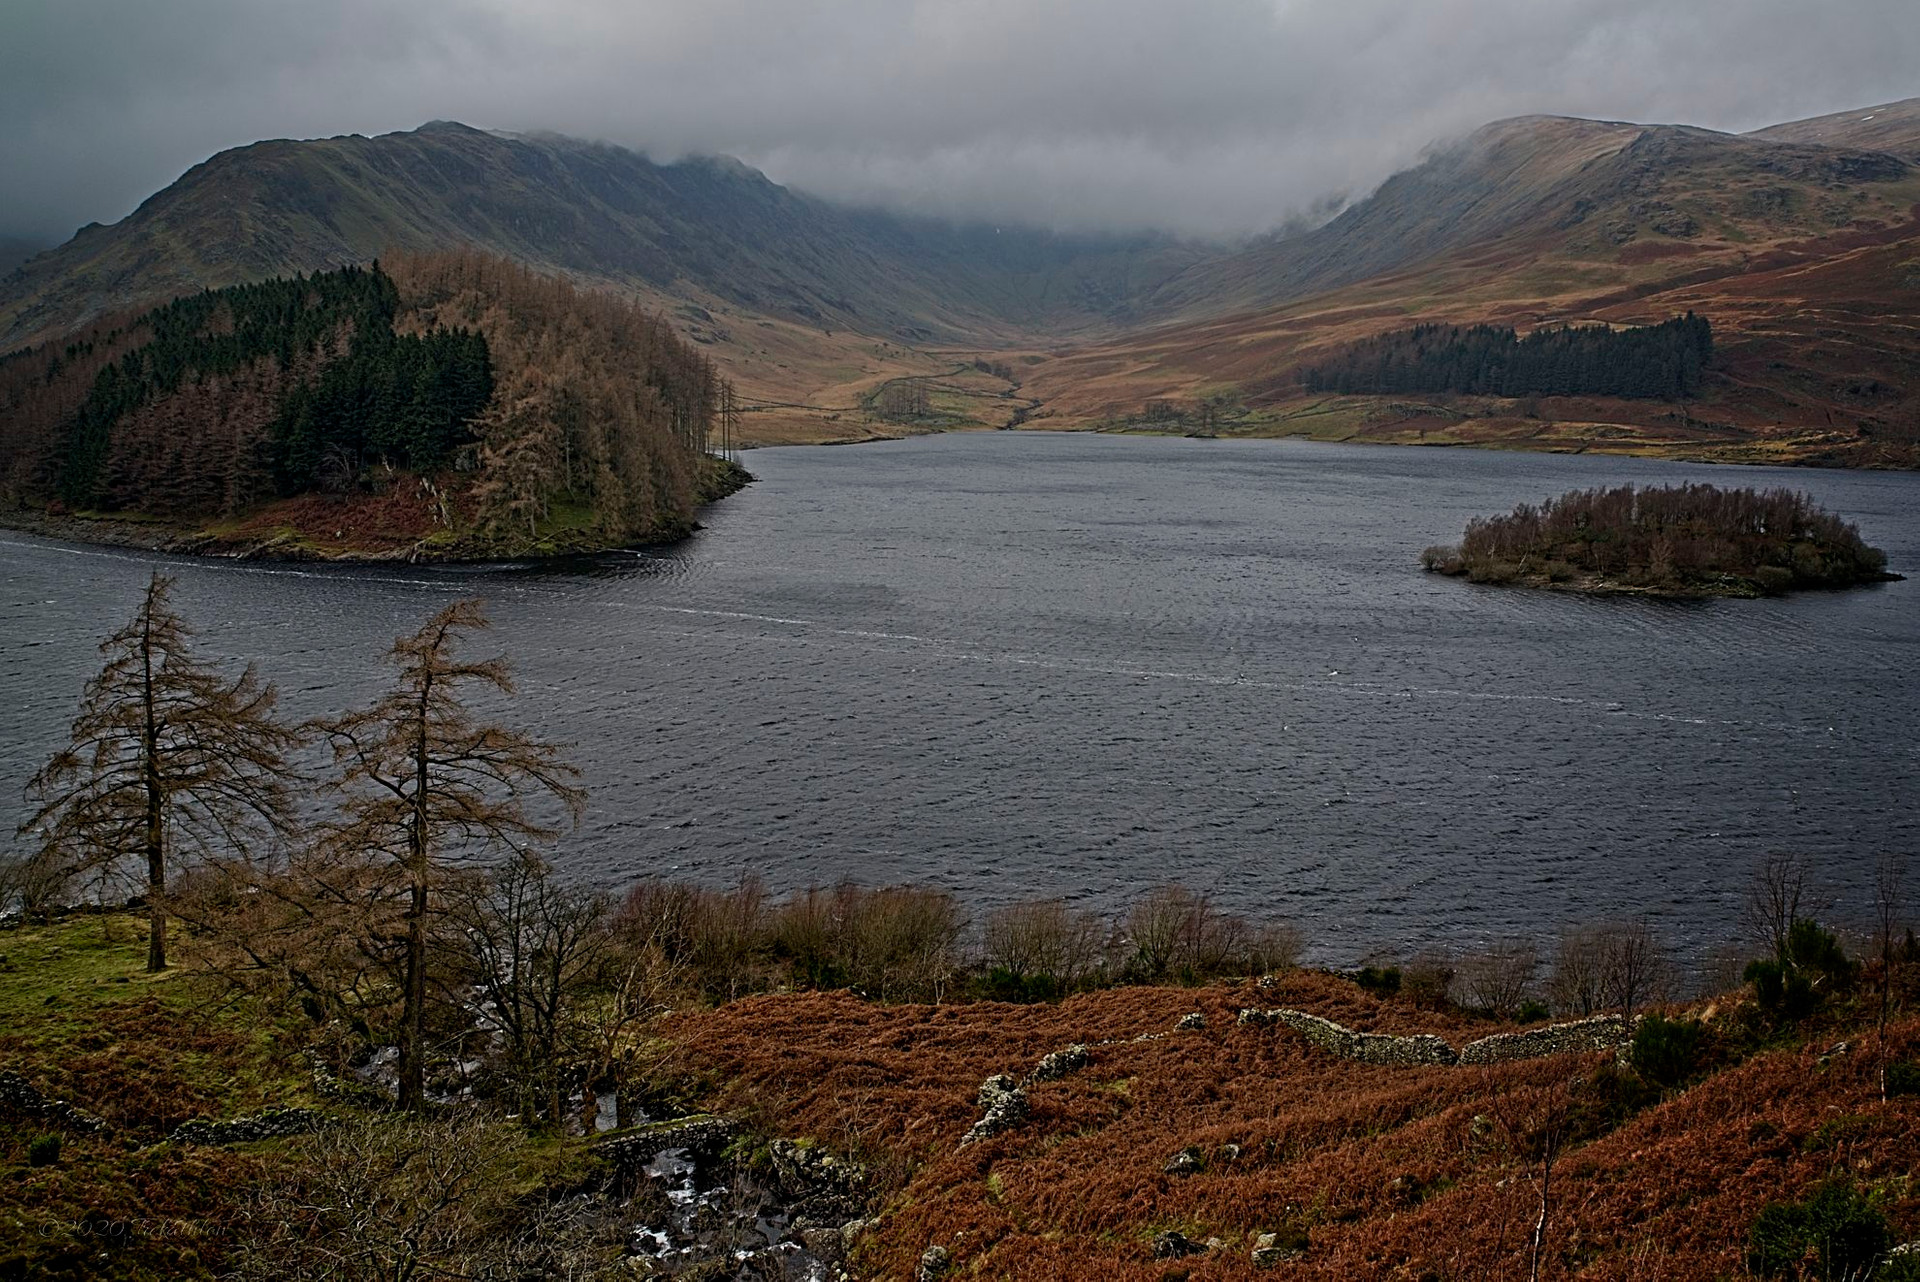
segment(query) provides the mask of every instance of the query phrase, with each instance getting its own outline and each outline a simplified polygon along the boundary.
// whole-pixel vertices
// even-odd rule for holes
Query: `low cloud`
[[[0,233],[62,238],[82,221],[112,221],[213,151],[267,137],[385,132],[441,117],[511,131],[543,129],[605,139],[667,158],[690,152],[734,154],[784,183],[830,197],[936,214],[1063,227],[1228,236],[1270,229],[1344,194],[1361,195],[1430,144],[1498,117],[1532,112],[1683,122],[1736,130],[1920,93],[1920,6],[1904,0],[1444,0],[1214,0],[1186,5],[1156,0],[655,0],[415,0],[403,6],[364,0],[15,0],[0,53]]]

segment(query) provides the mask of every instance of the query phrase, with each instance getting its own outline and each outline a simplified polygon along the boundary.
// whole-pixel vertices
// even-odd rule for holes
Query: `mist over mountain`
[[[664,165],[625,149],[550,135],[505,136],[439,120],[407,133],[259,143],[222,153],[195,167],[113,227],[92,227],[0,281],[0,349],[66,330],[99,313],[202,288],[368,261],[386,251],[472,245],[528,263],[672,297],[696,293],[818,326],[918,338],[991,331],[1011,324],[1072,327],[1125,312],[1143,283],[1154,284],[1202,254],[1167,237],[1066,235],[1013,227],[967,226],[839,206],[780,187],[736,160],[696,157]]]

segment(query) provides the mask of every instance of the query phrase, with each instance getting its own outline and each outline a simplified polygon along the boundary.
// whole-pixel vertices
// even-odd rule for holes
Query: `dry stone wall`
[[[1475,1065],[1615,1049],[1629,1040],[1629,1026],[1618,1016],[1603,1016],[1526,1031],[1496,1034],[1471,1043],[1457,1051],[1443,1039],[1434,1035],[1393,1036],[1360,1032],[1319,1016],[1285,1008],[1273,1009],[1245,1008],[1238,1013],[1240,1025],[1268,1026],[1277,1024],[1297,1031],[1313,1046],[1334,1055],[1359,1062],[1380,1065]]]
[[[64,1100],[50,1100],[18,1073],[10,1070],[0,1070],[0,1105],[13,1111],[37,1117],[47,1122],[84,1132],[100,1131],[106,1125],[101,1118]]]
[[[1526,1031],[1497,1034],[1477,1040],[1461,1048],[1458,1062],[1464,1065],[1489,1064],[1563,1054],[1573,1054],[1615,1049],[1627,1041],[1629,1036],[1626,1023],[1619,1015],[1608,1015]]]

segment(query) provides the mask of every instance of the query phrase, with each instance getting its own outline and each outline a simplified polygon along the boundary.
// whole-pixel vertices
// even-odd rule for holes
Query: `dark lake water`
[[[746,456],[761,482],[708,512],[706,530],[678,547],[573,565],[486,570],[349,569],[219,563],[65,545],[0,532],[0,821],[13,828],[23,782],[58,741],[101,637],[130,613],[151,566],[165,566],[207,652],[257,660],[299,714],[333,711],[377,688],[383,647],[456,595],[483,595],[522,680],[512,715],[572,744],[593,792],[588,820],[554,855],[565,870],[615,886],[653,872],[723,884],[751,869],[778,891],[839,880],[932,883],[957,890],[974,909],[1040,895],[1114,908],[1146,886],[1177,879],[1241,911],[1296,920],[1321,961],[1514,932],[1548,936],[1564,922],[1644,912],[1689,954],[1732,936],[1751,865],[1769,850],[1805,852],[1837,917],[1864,915],[1871,865],[1883,849],[1920,854],[1920,581],[1782,600],[1669,603],[1480,588],[1420,573],[1420,549],[1456,538],[1467,519],[1580,486],[1693,478],[1802,488],[1852,520],[1906,573],[1920,572],[1920,475],[1694,467],[1623,459],[1251,442],[1005,433],[935,437],[855,448],[767,449]]]

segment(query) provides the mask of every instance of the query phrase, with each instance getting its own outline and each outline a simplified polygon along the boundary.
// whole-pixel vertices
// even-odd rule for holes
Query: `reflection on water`
[[[777,890],[847,878],[949,885],[978,907],[1043,894],[1114,907],[1140,887],[1176,877],[1242,910],[1297,918],[1325,960],[1620,913],[1649,913],[1682,944],[1701,951],[1732,930],[1748,866],[1767,850],[1813,855],[1842,914],[1865,905],[1868,868],[1882,849],[1915,850],[1920,582],[1776,601],[1652,602],[1480,588],[1419,573],[1418,550],[1456,537],[1466,518],[1580,486],[1684,477],[1801,487],[1852,519],[1906,571],[1920,570],[1920,477],[1683,466],[1632,460],[1216,441],[997,434],[929,438],[857,449],[759,450],[748,461],[763,481],[708,513],[709,529],[676,548],[483,570],[198,563],[0,535],[0,699],[10,711],[0,759],[0,820],[16,819],[20,786],[60,736],[100,637],[128,613],[150,565],[168,563],[207,649],[258,660],[299,714],[330,711],[375,689],[390,638],[456,595],[484,595],[522,684],[514,714],[575,745],[594,794],[589,819],[556,853],[563,869],[615,885],[652,872],[721,882],[754,870]]]

